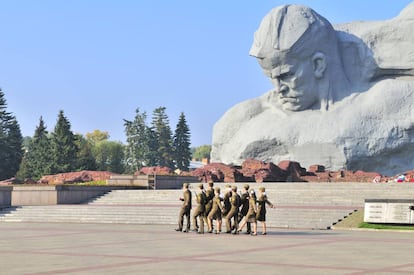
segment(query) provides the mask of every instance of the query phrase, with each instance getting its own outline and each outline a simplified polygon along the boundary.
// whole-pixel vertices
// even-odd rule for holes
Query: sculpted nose
[[[286,95],[289,91],[289,90],[288,86],[287,86],[283,84],[281,84],[279,89],[279,93],[283,95],[283,96],[287,96]]]
[[[273,87],[274,85],[275,91],[278,93],[282,93],[280,94],[285,95],[288,91],[289,90],[287,86],[280,82],[281,81],[277,78],[273,78],[272,81]]]
[[[279,93],[280,87],[280,80],[277,78],[272,78],[271,80],[274,87],[277,93],[278,91]]]

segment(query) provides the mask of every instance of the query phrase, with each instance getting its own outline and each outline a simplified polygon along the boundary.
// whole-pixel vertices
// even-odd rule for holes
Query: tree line
[[[15,116],[11,113],[7,111],[7,103],[4,94],[0,89],[0,180],[9,178],[14,176],[19,169],[19,165],[24,153],[22,147],[22,142],[23,138],[21,133],[20,128]]]
[[[146,112],[142,112],[138,109],[136,109],[134,120],[124,120],[124,124],[127,141],[125,149],[125,169],[127,174],[136,171],[145,166],[159,166],[168,167],[172,169],[177,168],[184,171],[188,171],[191,158],[190,141],[190,131],[185,118],[184,113],[181,113],[174,134],[170,128],[168,118],[165,107],[160,107],[153,110],[151,125],[148,125]]]
[[[133,173],[145,166],[163,166],[184,171],[188,171],[192,153],[190,146],[190,131],[184,113],[180,114],[174,133],[171,129],[165,106],[157,108],[152,113],[151,124],[147,123],[147,114],[137,109],[133,120],[124,119],[124,126],[126,137],[126,145],[120,142],[110,141],[108,132],[104,132],[97,130],[84,136],[72,132],[70,122],[61,109],[59,113],[53,132],[49,132],[41,116],[33,136],[23,138],[16,117],[6,110],[7,106],[4,93],[0,90],[0,181],[16,176],[20,179],[30,178],[36,180],[44,175],[85,170],[110,171],[116,173]]]

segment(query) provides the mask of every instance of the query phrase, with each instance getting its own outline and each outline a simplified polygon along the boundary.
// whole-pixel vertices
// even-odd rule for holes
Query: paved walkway
[[[414,274],[414,233],[401,232],[343,231],[335,230],[323,231],[291,230],[270,228],[266,236],[200,234],[175,232],[171,226],[159,225],[79,224],[51,223],[0,223],[0,274],[245,274],[259,272],[267,274]]]

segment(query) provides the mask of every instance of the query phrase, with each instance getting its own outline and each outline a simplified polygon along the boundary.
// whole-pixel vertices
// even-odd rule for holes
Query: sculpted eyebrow
[[[283,68],[278,67],[274,69],[271,72],[271,76],[272,78],[279,77],[285,77],[289,75],[291,74],[289,73],[291,73],[289,69],[285,68],[281,69]]]

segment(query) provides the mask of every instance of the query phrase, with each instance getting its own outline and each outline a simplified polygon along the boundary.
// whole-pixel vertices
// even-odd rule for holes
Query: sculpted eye
[[[279,76],[279,79],[283,80],[287,80],[294,76],[295,75],[291,72],[287,72],[289,73],[284,73]]]

